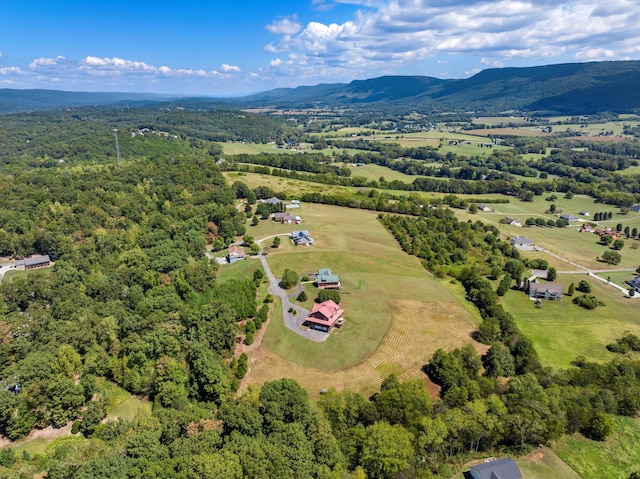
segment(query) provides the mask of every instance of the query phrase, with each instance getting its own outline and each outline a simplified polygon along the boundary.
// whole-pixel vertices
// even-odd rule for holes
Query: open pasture
[[[342,355],[351,356],[350,352],[342,348],[356,348],[363,352],[360,347],[362,339],[359,335],[351,336],[347,342],[338,337],[347,330],[332,333],[334,337],[323,343],[311,343],[284,328],[278,303],[255,363],[251,365],[249,373],[251,383],[261,385],[265,382],[285,377],[294,379],[309,392],[311,397],[316,398],[322,389],[333,387],[339,390],[348,389],[368,396],[377,391],[383,379],[394,372],[403,380],[419,378],[433,391],[437,389],[421,370],[438,347],[449,350],[471,343],[470,334],[475,328],[475,322],[471,320],[468,312],[456,304],[438,301],[426,302],[411,300],[390,301],[388,306],[392,319],[377,348],[358,362],[344,367],[335,367],[343,362]],[[476,344],[480,353],[486,352],[486,347]],[[347,308],[345,329],[351,317]]]
[[[636,418],[616,416],[617,430],[613,435],[603,442],[587,439],[580,435],[565,436],[552,446],[557,455],[579,474],[582,479],[613,479],[628,478],[631,473],[640,470],[640,421]],[[566,477],[559,475],[555,477]]]
[[[323,267],[330,267],[339,275],[343,284],[341,307],[345,309],[345,326],[331,333],[327,341],[320,343],[309,342],[284,327],[279,305],[272,309],[272,320],[262,343],[266,351],[261,352],[257,363],[252,366],[251,381],[259,384],[277,377],[293,377],[311,392],[332,386],[367,391],[377,388],[381,380],[394,371],[404,377],[424,377],[420,369],[438,347],[451,349],[471,342],[470,332],[474,330],[479,319],[477,313],[468,311],[459,304],[459,299],[424,270],[416,258],[403,253],[393,238],[378,221],[375,212],[347,209],[334,206],[303,204],[299,213],[304,220],[301,226],[291,227],[309,229],[315,245],[308,247],[293,247],[286,239],[278,249],[270,249],[267,259],[275,275],[280,277],[287,267],[302,275],[312,273]],[[255,238],[262,237],[257,230]]]
[[[555,368],[568,368],[575,357],[582,356],[595,361],[608,361],[620,356],[607,350],[606,345],[629,331],[640,336],[640,299],[628,299],[616,288],[584,274],[561,274],[555,282],[562,284],[565,295],[561,301],[542,300],[541,308],[536,308],[534,303],[525,292],[513,290],[507,292],[501,301],[506,310],[512,313],[520,330],[532,340],[543,365]],[[592,294],[605,304],[593,310],[587,310],[573,303],[572,298],[566,295],[571,282],[577,286],[579,281],[584,279],[592,285]],[[574,297],[583,293],[576,291]]]

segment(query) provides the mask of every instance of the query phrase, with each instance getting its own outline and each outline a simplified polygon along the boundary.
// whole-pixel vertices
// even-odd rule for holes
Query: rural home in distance
[[[530,282],[529,287],[529,294],[530,298],[534,299],[541,298],[552,300],[561,299],[563,294],[563,289],[562,285],[554,283],[548,283],[544,284],[535,282]]]
[[[245,259],[245,255],[244,248],[240,246],[232,245],[229,248],[229,253],[228,251],[227,259],[228,263],[233,263],[236,261],[243,260]]]
[[[288,212],[277,212],[272,215],[273,221],[278,222],[285,224],[298,224],[302,221],[301,217],[292,214]]]
[[[470,477],[473,479],[522,479],[523,477],[518,465],[512,459],[504,458],[505,459],[491,460],[479,465],[471,466],[470,471]]]
[[[259,202],[269,204],[275,205],[283,202],[281,200],[275,196],[270,198],[259,200]]]
[[[511,245],[517,248],[520,247],[527,246],[531,246],[535,243],[534,242],[533,240],[520,235],[518,236],[517,236],[511,240]]]
[[[522,227],[522,226],[521,222],[515,219],[509,217],[505,217],[504,220],[506,224],[513,226]]]
[[[338,274],[333,274],[331,268],[323,268],[318,270],[316,274],[316,284],[319,289],[341,289],[342,286]]]
[[[344,320],[343,316],[344,312],[333,300],[328,300],[321,303],[315,303],[311,312],[304,320],[303,325],[315,330],[326,332],[330,332],[335,327],[339,328],[344,324]]]
[[[294,245],[299,246],[308,246],[313,244],[313,240],[310,236],[308,230],[301,230],[297,231],[292,231],[290,238]]]
[[[22,267],[27,270],[36,268],[50,266],[51,262],[49,255],[37,255],[29,257],[20,260],[16,260],[14,263],[14,268]]]
[[[624,283],[632,288],[635,292],[636,293],[640,293],[640,276],[638,276],[634,278],[634,279],[626,281]]]

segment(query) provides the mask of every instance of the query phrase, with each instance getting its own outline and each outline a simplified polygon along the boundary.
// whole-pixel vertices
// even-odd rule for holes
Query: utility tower
[[[122,166],[121,156],[118,139],[118,129],[113,129],[113,131],[115,138],[117,156],[118,168],[121,168]]]

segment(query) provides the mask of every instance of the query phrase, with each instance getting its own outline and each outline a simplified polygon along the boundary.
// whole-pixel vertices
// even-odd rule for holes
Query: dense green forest
[[[640,195],[637,176],[618,174],[636,163],[636,145],[594,146],[584,153],[568,143],[542,160],[525,162],[517,156],[527,143],[484,157],[467,158],[426,148],[376,147],[362,143],[355,157],[321,154],[237,155],[218,165],[222,141],[280,142],[303,134],[287,122],[242,112],[165,110],[152,108],[86,109],[4,116],[1,126],[3,207],[0,211],[0,257],[50,254],[54,267],[11,276],[0,284],[0,433],[15,442],[34,429],[71,424],[76,435],[59,439],[42,456],[15,455],[11,447],[0,450],[0,477],[111,478],[417,478],[448,477],[475,454],[521,453],[575,431],[600,441],[614,433],[616,415],[635,416],[640,410],[640,362],[622,356],[604,365],[577,358],[569,371],[541,368],[534,346],[499,303],[505,289],[522,287],[526,268],[544,266],[527,262],[495,229],[478,221],[460,222],[443,203],[460,209],[483,200],[482,194],[501,192],[526,199],[546,191],[583,192],[615,205],[631,205]],[[216,264],[204,255],[207,243],[219,250],[247,234],[247,215],[235,208],[238,197],[251,204],[277,193],[264,186],[252,190],[240,182],[226,186],[221,169],[253,171],[323,183],[364,187],[355,194],[306,193],[300,200],[403,214],[378,216],[406,253],[417,256],[431,273],[460,285],[483,319],[473,337],[490,348],[482,357],[471,346],[448,352],[438,350],[423,370],[440,388],[439,398],[432,398],[419,380],[401,382],[391,374],[368,399],[353,392],[329,390],[315,404],[297,383],[286,378],[236,394],[247,367],[247,358],[233,353],[246,332],[253,334],[267,318],[269,305],[257,306],[258,291],[264,290],[261,270],[244,280],[219,281]],[[151,413],[107,422],[105,381],[118,385],[153,405]],[[430,176],[410,182],[358,179],[347,167],[331,164],[344,161],[380,164],[409,174]],[[418,195],[395,195],[393,190],[450,192],[425,206]],[[119,128],[125,167],[116,167],[113,128]],[[460,199],[454,193],[475,193],[477,198]],[[268,217],[269,207],[255,208],[255,212]]]

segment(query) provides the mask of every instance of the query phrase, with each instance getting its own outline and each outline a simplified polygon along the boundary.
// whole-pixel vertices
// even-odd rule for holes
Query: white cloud
[[[20,74],[19,75],[26,73],[18,67],[0,67],[0,75]]]
[[[299,32],[302,28],[299,22],[295,16],[291,17],[287,17],[275,20],[271,24],[266,26],[266,29],[271,33],[278,35],[293,35]]]
[[[330,79],[344,74],[351,78],[370,77],[382,71],[400,71],[424,60],[446,57],[453,60],[467,56],[465,72],[475,71],[484,66],[498,67],[523,59],[533,62],[543,63],[597,59],[622,59],[637,56],[640,51],[640,2],[627,0],[473,0],[311,0],[317,11],[325,11],[340,3],[357,6],[359,10],[351,17],[337,23],[308,22],[299,32],[281,31],[278,39],[263,47],[266,53],[295,54],[287,64],[293,76],[303,79],[317,73]],[[267,29],[277,35],[274,21]],[[282,68],[281,64],[271,62],[270,67]]]
[[[239,66],[224,64],[221,65],[221,69],[223,72],[232,73],[236,73],[241,71],[239,70],[241,70]]]

